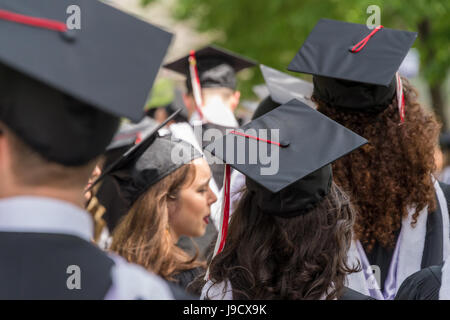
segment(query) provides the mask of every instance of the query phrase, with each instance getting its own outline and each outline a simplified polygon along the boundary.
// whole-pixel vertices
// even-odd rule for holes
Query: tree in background
[[[450,0],[391,0],[387,1],[375,0],[357,0],[349,1],[327,0],[177,0],[173,8],[174,17],[181,20],[189,19],[194,21],[199,32],[217,32],[218,36],[216,43],[228,49],[250,57],[262,63],[281,70],[286,70],[287,65],[297,52],[309,33],[320,18],[327,18],[365,24],[370,15],[366,9],[373,4],[381,8],[381,23],[385,27],[415,31],[419,34],[414,46],[419,51],[421,62],[421,73],[428,84],[433,109],[444,124],[444,129],[448,127],[445,114],[444,89],[443,85],[447,75],[450,63]],[[249,81],[244,81],[240,89],[245,93],[250,92],[252,86],[263,81],[260,74],[256,69],[244,74]],[[152,2],[165,0],[141,0],[144,6]]]

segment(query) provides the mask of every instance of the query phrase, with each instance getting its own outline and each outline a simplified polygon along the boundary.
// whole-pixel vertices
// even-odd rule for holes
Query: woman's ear
[[[177,198],[176,196],[172,194],[168,194],[167,197],[167,206],[169,218],[176,212],[177,202]]]

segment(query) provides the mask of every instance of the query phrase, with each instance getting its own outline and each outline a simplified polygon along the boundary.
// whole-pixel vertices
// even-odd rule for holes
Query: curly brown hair
[[[186,164],[169,175],[154,185],[137,199],[127,214],[122,219],[114,231],[111,250],[124,257],[127,261],[141,265],[147,269],[170,281],[175,281],[174,276],[183,271],[206,266],[205,262],[198,260],[198,250],[193,258],[173,243],[173,239],[169,232],[168,203],[177,200],[181,188],[192,182],[195,176],[195,166],[191,164]]]
[[[415,208],[412,224],[414,226],[421,210],[427,206],[430,211],[435,210],[436,206],[435,193],[433,185],[432,176],[435,167],[434,152],[440,130],[440,126],[434,115],[423,108],[418,101],[417,92],[406,79],[402,79],[405,99],[406,115],[404,123],[400,123],[400,119],[396,99],[383,111],[379,113],[371,113],[348,111],[327,105],[316,97],[312,98],[318,105],[318,110],[334,120],[367,139],[368,144],[333,163],[334,181],[351,195],[353,203],[358,214],[355,226],[355,235],[370,253],[377,241],[382,247],[391,248],[395,245],[395,234],[401,227],[402,219],[408,215],[408,208]]]
[[[311,212],[289,219],[261,213],[255,204],[254,193],[244,191],[241,199],[231,218],[227,240],[223,251],[214,258],[210,267],[210,277],[215,284],[229,280],[232,287],[233,299],[319,299],[323,298],[332,299],[340,297],[343,291],[345,277],[348,273],[358,271],[358,266],[348,267],[347,262],[347,254],[352,240],[352,230],[355,214],[346,195],[333,183],[329,194]]]

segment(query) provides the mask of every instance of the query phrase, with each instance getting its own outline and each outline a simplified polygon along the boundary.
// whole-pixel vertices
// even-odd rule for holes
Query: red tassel
[[[371,33],[355,45],[351,50],[352,54],[353,53],[359,52],[362,48],[364,48],[367,43],[371,37],[383,27],[384,26],[380,25],[374,29]]]
[[[226,237],[228,229],[230,210],[230,187],[231,169],[229,165],[225,165],[225,173],[224,194],[224,210],[222,227],[221,232],[221,240],[217,254],[221,252],[224,246],[226,241]]]
[[[271,141],[269,140],[264,139],[254,136],[246,134],[236,131],[234,131],[234,130],[229,133],[234,134],[242,136],[249,138],[254,139],[258,141],[262,141],[268,143],[276,145],[280,147],[282,147],[282,145],[280,143]]]
[[[139,132],[136,134],[135,145],[139,144],[142,140],[142,136],[141,132]]]
[[[5,10],[0,9],[0,19],[31,26],[46,29],[52,30],[60,32],[67,32],[67,24],[57,21],[48,19],[33,17],[15,13]]]
[[[399,111],[400,121],[402,123],[404,123],[405,117],[405,110],[406,106],[405,105],[405,101],[402,83],[400,76],[397,71],[396,76],[396,84],[397,98],[397,102]]]
[[[189,65],[191,81],[193,92],[193,94],[196,106],[195,105],[196,110],[199,115],[199,116],[202,121],[204,117],[202,112],[201,109],[203,105],[201,93],[201,86],[198,72],[197,63],[197,62],[194,49],[190,52],[189,59]]]

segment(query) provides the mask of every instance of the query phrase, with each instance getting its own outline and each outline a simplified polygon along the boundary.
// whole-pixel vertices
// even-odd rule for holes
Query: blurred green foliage
[[[290,61],[295,55],[309,33],[320,18],[327,18],[365,24],[371,13],[366,12],[369,5],[378,5],[381,10],[381,24],[386,27],[420,32],[414,46],[419,50],[421,62],[421,73],[431,88],[445,81],[450,63],[450,0],[354,0],[350,1],[328,0],[177,0],[173,8],[173,16],[180,20],[192,20],[200,32],[216,31],[219,35],[216,44],[254,59],[262,63],[280,70],[285,70]],[[257,67],[241,76],[250,81],[241,82],[241,91],[248,98],[252,86],[263,81]],[[141,0],[143,5],[165,0]],[[438,88],[438,93],[444,90]]]
[[[174,98],[174,83],[170,80],[165,78],[161,78],[156,81],[153,87],[150,95],[149,100],[145,108],[146,110],[151,108],[164,106],[172,102]]]

